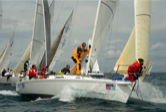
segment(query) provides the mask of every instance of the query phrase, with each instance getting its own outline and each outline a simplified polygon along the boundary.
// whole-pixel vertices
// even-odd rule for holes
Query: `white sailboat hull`
[[[118,81],[109,80],[101,79],[94,79],[90,77],[76,76],[68,76],[64,75],[66,76],[52,76],[52,78],[46,79],[39,79],[26,81],[18,82],[16,85],[16,92],[21,95],[26,96],[30,98],[39,98],[37,97],[46,98],[56,96],[60,95],[60,94],[66,90],[66,87],[69,87],[75,90],[81,91],[89,93],[90,92],[96,95],[99,95],[96,97],[94,96],[93,98],[103,99],[105,100],[116,101],[124,103],[126,103],[128,100],[132,91],[133,86],[134,84],[130,82]],[[85,96],[78,95],[74,97],[88,97],[90,96]],[[107,87],[109,86],[110,88]]]
[[[0,77],[0,84],[11,85],[11,84],[13,85],[17,84],[15,83],[20,81],[20,78],[18,77],[10,77],[8,81],[7,82],[7,77]]]

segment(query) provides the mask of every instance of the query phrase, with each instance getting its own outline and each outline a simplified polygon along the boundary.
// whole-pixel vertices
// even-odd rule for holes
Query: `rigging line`
[[[30,2],[27,6],[28,12],[26,16],[26,18],[28,18],[30,12],[29,8],[30,10]],[[23,37],[21,46],[24,46],[23,45],[24,41],[26,37],[25,36],[25,29],[23,32]],[[25,18],[25,23],[30,23],[30,19],[26,19]],[[20,53],[19,53],[20,55],[23,49],[23,47],[21,47]],[[28,43],[28,45],[29,45],[29,44]]]
[[[63,0],[63,2],[59,12],[56,20],[55,23],[54,27],[51,34],[52,35],[55,29],[55,27],[59,18],[62,8],[64,4],[64,1],[66,0]]]
[[[106,70],[106,66],[108,54],[109,49],[110,45],[111,41],[110,43],[111,39],[111,34],[113,26],[114,25],[111,25],[110,36],[108,46],[106,57],[105,63],[105,67],[103,68],[105,68],[104,72]]]
[[[87,28],[89,21],[93,14],[93,11],[95,7],[93,7],[89,17],[86,23],[84,30],[82,32],[82,36]]]
[[[117,24],[116,31],[116,35],[115,48],[114,61],[114,65],[115,67],[116,55],[116,51],[117,41],[117,37],[118,25],[118,21],[119,9],[119,4],[120,0],[118,2],[118,7],[117,20]]]
[[[23,19],[26,14],[27,13],[24,13],[21,20],[23,20]],[[27,7],[27,3],[26,3],[24,11],[25,12]],[[22,46],[21,48],[18,54],[21,54],[22,48]],[[19,55],[16,60],[18,62],[20,58]],[[21,46],[23,45],[23,40],[22,38]],[[18,36],[20,34],[17,34],[17,38]],[[28,3],[28,0],[27,1]],[[21,30],[21,27],[20,28]],[[19,30],[19,29],[18,28],[18,30]]]
[[[69,50],[68,49],[69,49],[69,45],[72,33],[74,25],[75,17],[77,12],[77,8],[79,0],[77,0],[75,11],[75,14],[74,14],[71,28],[71,32],[69,37],[69,41],[67,47],[67,54],[65,57],[66,60],[67,58],[66,57],[68,54],[69,54]]]

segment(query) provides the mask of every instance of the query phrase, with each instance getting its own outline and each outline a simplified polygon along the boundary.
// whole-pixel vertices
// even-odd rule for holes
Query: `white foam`
[[[50,98],[40,98],[40,97],[35,100],[30,101],[32,102],[40,101],[51,100],[59,98],[59,96],[54,96]]]
[[[5,90],[1,90],[0,93],[1,95],[14,96],[19,96],[15,91]]]
[[[141,99],[141,94],[143,99],[143,100],[148,102],[159,103],[166,103],[166,96],[164,96],[162,92],[159,88],[160,87],[154,86],[152,84],[145,82],[141,82],[143,81],[139,80],[139,86],[141,93],[140,95],[139,93],[139,99]],[[131,98],[132,97],[138,99],[138,97],[135,92],[132,92]]]

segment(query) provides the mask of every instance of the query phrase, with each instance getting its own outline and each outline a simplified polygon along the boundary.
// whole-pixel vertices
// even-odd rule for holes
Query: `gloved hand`
[[[91,48],[91,45],[89,45],[89,48]]]

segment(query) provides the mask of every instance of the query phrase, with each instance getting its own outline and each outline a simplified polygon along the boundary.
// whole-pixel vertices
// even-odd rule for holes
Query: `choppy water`
[[[102,111],[123,111],[130,112],[128,111],[157,112],[166,112],[166,73],[152,73],[151,76],[147,75],[144,81],[145,82],[140,82],[139,85],[141,90],[141,94],[139,94],[139,99],[135,92],[132,93],[132,97],[129,100],[127,104],[117,103],[105,100],[98,99],[94,99],[92,94],[90,95],[91,99],[75,99],[76,94],[77,96],[86,95],[86,93],[79,92],[71,89],[72,88],[66,88],[67,91],[63,92],[62,93],[61,95],[48,99],[44,99],[38,98],[37,100],[33,101],[29,99],[22,97],[15,92],[15,88],[14,86],[4,85],[0,85],[0,112],[29,112],[33,111],[38,112],[43,112],[48,111],[46,112],[59,111],[65,112],[70,111],[75,112],[80,111],[84,112],[87,111],[91,112]],[[141,97],[142,94],[142,99]]]

